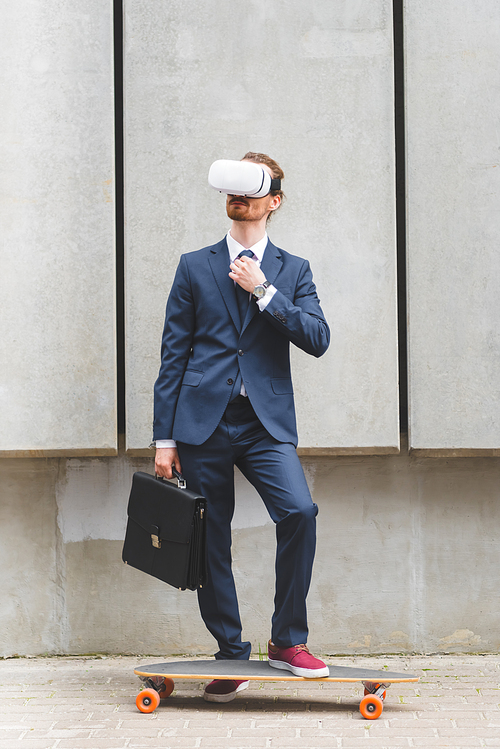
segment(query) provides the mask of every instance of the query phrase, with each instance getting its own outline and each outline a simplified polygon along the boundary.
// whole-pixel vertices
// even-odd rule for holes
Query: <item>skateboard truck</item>
[[[166,685],[164,677],[157,677],[153,676],[153,677],[144,678],[142,681],[147,688],[155,689],[160,695],[166,690]]]
[[[365,694],[374,694],[383,698],[381,699],[385,699],[386,693],[386,689],[389,688],[390,684],[375,683],[367,681],[363,681],[362,683],[365,688]]]

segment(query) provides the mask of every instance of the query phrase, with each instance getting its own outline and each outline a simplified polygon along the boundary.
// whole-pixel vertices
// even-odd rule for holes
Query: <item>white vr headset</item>
[[[251,198],[260,198],[268,195],[271,190],[281,190],[281,182],[280,178],[271,178],[270,174],[259,164],[249,161],[217,160],[210,167],[208,178],[209,185],[220,192],[226,194],[244,196]]]

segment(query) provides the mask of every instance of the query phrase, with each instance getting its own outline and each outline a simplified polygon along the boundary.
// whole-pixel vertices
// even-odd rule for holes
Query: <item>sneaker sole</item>
[[[205,701],[221,703],[226,703],[230,701],[234,700],[238,692],[242,691],[250,686],[248,681],[239,685],[236,690],[227,694],[221,694],[221,695],[204,692],[203,696]]]
[[[320,678],[329,676],[329,669],[326,665],[324,668],[316,669],[308,669],[297,667],[295,667],[289,663],[272,659],[268,659],[269,665],[274,668],[284,670],[291,671],[294,675],[305,678]]]

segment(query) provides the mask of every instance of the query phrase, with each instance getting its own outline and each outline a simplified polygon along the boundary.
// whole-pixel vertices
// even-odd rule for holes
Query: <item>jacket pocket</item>
[[[278,395],[285,394],[293,394],[293,389],[291,380],[288,378],[275,378],[271,380],[271,385],[274,393]]]
[[[186,370],[183,378],[182,385],[186,385],[194,387],[197,387],[201,381],[204,375],[204,372],[193,370]]]

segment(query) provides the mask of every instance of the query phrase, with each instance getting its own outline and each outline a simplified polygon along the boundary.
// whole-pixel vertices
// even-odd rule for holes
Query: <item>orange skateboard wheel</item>
[[[148,688],[141,691],[137,696],[136,701],[136,705],[139,710],[143,713],[151,713],[159,706],[160,702],[160,697],[157,691],[150,688]]]
[[[163,685],[159,693],[160,699],[164,699],[170,696],[174,689],[174,681],[169,678],[164,678]]]
[[[368,720],[375,720],[382,714],[383,708],[383,700],[376,695],[371,694],[364,697],[361,701],[359,709],[362,716]]]

